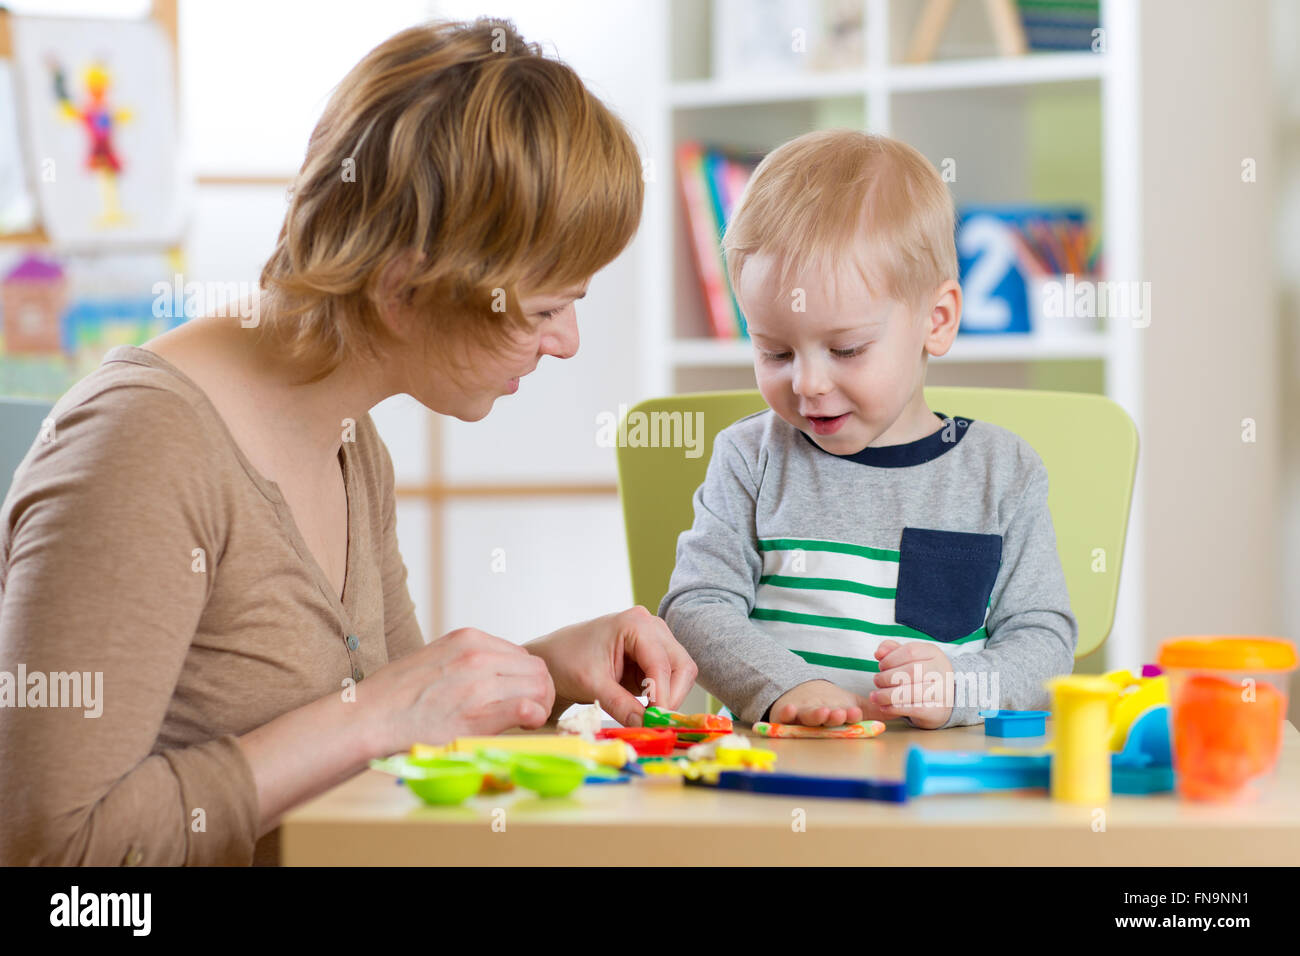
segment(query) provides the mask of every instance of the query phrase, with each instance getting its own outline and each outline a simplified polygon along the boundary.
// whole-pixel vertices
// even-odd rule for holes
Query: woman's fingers
[[[540,720],[535,721],[534,726],[544,723],[549,717],[554,701],[554,686],[544,669],[541,674],[505,675],[488,671],[464,670],[454,680],[469,687],[465,696],[467,713],[481,715],[493,715],[493,719],[508,718],[507,722],[487,733],[494,733],[520,725],[520,720],[541,714]]]
[[[516,727],[534,729],[543,725],[549,719],[550,709],[545,708],[534,699],[526,696],[514,696],[485,702],[467,713],[465,723],[470,736],[491,736]]]
[[[601,707],[623,726],[633,727],[642,725],[644,708],[640,701],[630,692],[609,677],[603,685],[603,689],[598,689],[596,695]]]
[[[669,657],[663,644],[664,634],[659,632],[658,627],[666,628],[661,620],[651,615],[644,608],[638,607],[620,615],[624,654],[639,667],[648,683],[644,685],[644,693],[660,706],[672,708],[665,700],[671,689],[671,667]]]
[[[451,651],[457,654],[464,654],[476,651],[514,656],[532,657],[525,648],[512,642],[474,628],[461,628],[450,632],[431,642],[428,646]]]
[[[697,672],[694,662],[672,635],[665,622],[639,606],[623,613],[625,654],[640,668],[645,678],[640,691],[650,698],[651,702],[668,709],[677,709],[694,683]]]
[[[664,621],[640,606],[623,613],[621,620],[624,627],[624,654],[640,671],[644,678],[634,692],[648,697],[651,703],[667,709],[677,709],[694,684],[697,673],[696,665],[682,646],[675,639]]]

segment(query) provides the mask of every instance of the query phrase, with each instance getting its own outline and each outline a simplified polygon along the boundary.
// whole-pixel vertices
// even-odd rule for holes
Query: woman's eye
[[[540,317],[544,319],[548,319],[552,318],[559,313],[560,310],[556,309],[537,313]]]
[[[777,353],[764,351],[762,354],[765,360],[770,361],[777,362],[785,360],[789,356],[788,352]]]

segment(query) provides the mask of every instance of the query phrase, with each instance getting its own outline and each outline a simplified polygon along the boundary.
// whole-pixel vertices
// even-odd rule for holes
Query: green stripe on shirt
[[[847,670],[871,672],[879,672],[879,666],[877,661],[872,660],[829,655],[810,651],[795,650],[791,651],[811,664]]]
[[[891,588],[862,584],[858,582],[833,578],[804,577],[780,575],[762,575],[758,583],[779,587],[851,592],[874,597],[892,599],[896,598],[896,588]]]
[[[857,631],[883,637],[903,637],[952,644],[963,644],[988,638],[983,626],[966,636],[950,642],[940,642],[922,632],[900,624],[884,625],[853,619],[809,614],[797,612],[755,607],[750,614],[751,619],[778,621]]]
[[[825,551],[851,554],[879,560],[898,562],[900,553],[896,550],[882,549],[848,544],[839,542],[804,539],[775,538],[777,539],[759,539],[758,544],[761,551],[803,550],[808,551]]]

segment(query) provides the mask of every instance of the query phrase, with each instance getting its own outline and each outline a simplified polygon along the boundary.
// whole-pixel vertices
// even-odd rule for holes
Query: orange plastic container
[[[1278,758],[1287,708],[1287,692],[1290,676],[1297,666],[1297,652],[1290,642],[1278,638],[1244,635],[1181,636],[1163,642],[1157,661],[1169,678],[1173,759],[1179,793],[1188,799],[1212,801],[1247,801],[1255,799],[1271,785]]]

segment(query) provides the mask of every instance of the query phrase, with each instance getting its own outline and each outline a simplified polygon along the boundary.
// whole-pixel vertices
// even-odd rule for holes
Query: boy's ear
[[[926,319],[926,349],[931,355],[941,356],[947,352],[956,336],[960,323],[962,304],[962,292],[959,283],[954,280],[946,280],[937,290],[933,305]]]

